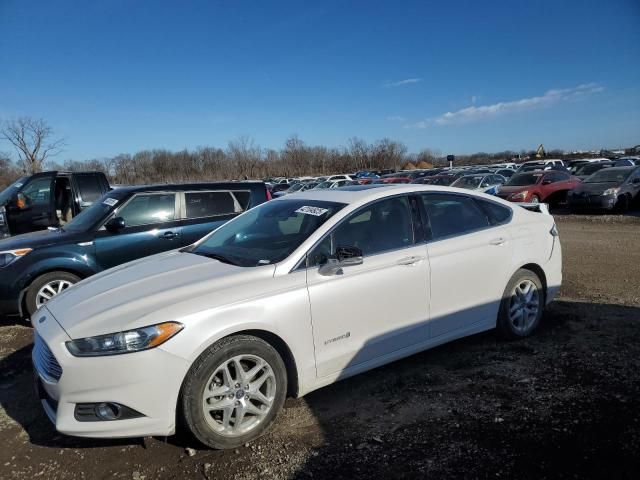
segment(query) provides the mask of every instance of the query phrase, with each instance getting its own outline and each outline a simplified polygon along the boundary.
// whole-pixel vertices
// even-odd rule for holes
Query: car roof
[[[263,182],[259,182],[238,181],[236,182],[198,182],[192,183],[168,184],[158,184],[131,186],[117,187],[120,192],[138,193],[141,192],[167,191],[167,190],[176,191],[207,190],[227,190],[250,189],[264,184]]]
[[[438,192],[458,193],[469,195],[469,190],[456,188],[422,184],[372,184],[346,187],[328,190],[310,190],[295,193],[273,200],[278,201],[301,199],[338,202],[348,204],[359,204],[393,195],[415,193]]]

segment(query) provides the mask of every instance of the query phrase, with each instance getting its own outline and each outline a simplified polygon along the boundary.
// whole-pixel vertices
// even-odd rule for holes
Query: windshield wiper
[[[227,257],[224,256],[219,254],[213,253],[209,253],[192,251],[189,253],[193,253],[199,255],[205,256],[205,257],[220,261],[220,262],[228,264],[237,266],[238,264]]]

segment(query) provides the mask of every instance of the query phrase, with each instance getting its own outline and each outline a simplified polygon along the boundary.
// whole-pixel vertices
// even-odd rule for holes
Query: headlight
[[[530,192],[526,191],[522,191],[512,196],[511,199],[516,200],[524,200],[528,194]]]
[[[132,330],[74,340],[66,342],[67,348],[71,354],[77,357],[89,357],[121,354],[150,349],[159,346],[171,338],[183,329],[183,325],[176,322],[167,322],[159,324]]]
[[[603,192],[603,195],[607,196],[608,195],[617,195],[620,189],[619,187],[615,187],[617,188],[612,188],[608,189]]]
[[[0,251],[0,268],[4,267],[8,265],[14,261],[26,255],[33,250],[30,248],[26,248],[24,249],[10,250],[4,251]]]

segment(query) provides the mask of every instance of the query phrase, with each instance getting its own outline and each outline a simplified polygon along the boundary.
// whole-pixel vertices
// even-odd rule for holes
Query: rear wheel
[[[80,277],[68,272],[62,271],[54,271],[43,275],[35,279],[27,290],[25,297],[25,305],[27,313],[31,316],[39,308],[55,296],[61,293],[68,288],[81,280]]]
[[[273,422],[284,404],[287,388],[287,378],[285,365],[279,354],[271,345],[259,338],[246,335],[238,335],[221,340],[208,349],[195,361],[184,382],[180,399],[182,416],[186,427],[201,442],[210,447],[220,449],[234,448],[261,436]]]
[[[543,286],[538,276],[530,270],[520,269],[514,275],[507,285],[501,302],[497,324],[498,331],[503,337],[511,339],[521,338],[529,336],[539,325],[545,303]]]

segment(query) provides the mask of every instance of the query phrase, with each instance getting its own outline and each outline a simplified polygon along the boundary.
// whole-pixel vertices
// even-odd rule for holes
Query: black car
[[[614,167],[615,166],[614,162],[592,162],[590,163],[586,163],[578,166],[573,175],[577,177],[581,180],[584,180],[601,169]]]
[[[0,238],[64,225],[108,191],[110,187],[106,176],[100,172],[68,172],[49,171],[26,176],[20,178],[0,193]]]
[[[635,199],[639,198],[640,190],[640,167],[612,167],[599,170],[587,178],[567,195],[567,202],[570,209],[574,211],[581,209],[602,209],[611,210],[615,208],[625,212]]]
[[[49,299],[81,280],[96,273],[139,258],[192,244],[230,219],[268,199],[265,184],[260,182],[232,182],[222,183],[143,186],[120,188],[111,191],[77,216],[68,224],[56,229],[11,237],[0,241],[0,314],[31,314]]]

